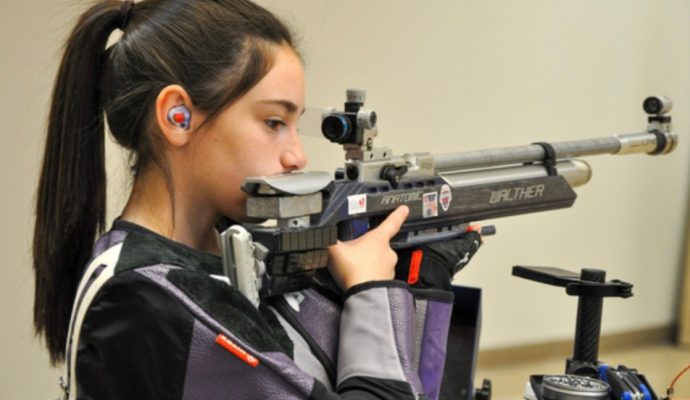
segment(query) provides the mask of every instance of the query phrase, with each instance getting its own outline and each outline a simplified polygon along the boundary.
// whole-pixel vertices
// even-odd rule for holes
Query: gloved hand
[[[481,235],[475,231],[471,231],[451,240],[398,251],[398,262],[396,266],[396,279],[407,281],[412,287],[421,288],[431,288],[447,290],[451,290],[451,282],[454,275],[464,267],[465,267],[482,244]]]

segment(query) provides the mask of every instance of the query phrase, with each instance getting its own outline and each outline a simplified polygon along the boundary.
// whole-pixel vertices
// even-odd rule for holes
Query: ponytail
[[[68,40],[53,91],[48,124],[46,144],[37,195],[35,228],[33,242],[33,266],[35,273],[34,325],[36,334],[44,336],[53,366],[64,360],[66,339],[72,305],[80,277],[89,258],[96,234],[103,232],[106,204],[105,143],[103,111],[100,96],[100,79],[106,57],[105,47],[110,35],[117,27],[120,21],[121,2],[114,0],[100,2],[89,9],[80,19]]]

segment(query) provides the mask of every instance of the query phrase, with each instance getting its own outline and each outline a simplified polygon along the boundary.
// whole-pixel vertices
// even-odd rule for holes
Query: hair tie
[[[129,22],[130,17],[134,4],[134,0],[127,0],[123,2],[120,10],[119,25],[119,29],[124,31]]]

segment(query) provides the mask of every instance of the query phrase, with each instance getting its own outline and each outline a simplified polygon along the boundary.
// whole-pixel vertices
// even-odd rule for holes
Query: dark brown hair
[[[37,194],[36,217],[33,245],[33,266],[35,273],[34,325],[37,335],[43,335],[53,364],[64,360],[64,350],[71,309],[79,279],[90,256],[96,235],[102,233],[105,225],[106,187],[105,158],[105,121],[118,143],[131,151],[133,174],[137,174],[153,162],[166,173],[167,168],[160,151],[158,130],[153,117],[156,98],[163,88],[172,84],[181,85],[188,93],[195,107],[207,113],[211,119],[257,84],[272,66],[270,46],[284,44],[294,48],[291,34],[285,25],[269,12],[247,0],[146,0],[135,4],[130,11],[119,0],[103,0],[97,2],[82,15],[68,39],[53,91],[44,157]],[[106,50],[109,37],[118,27],[124,31],[120,40]]]

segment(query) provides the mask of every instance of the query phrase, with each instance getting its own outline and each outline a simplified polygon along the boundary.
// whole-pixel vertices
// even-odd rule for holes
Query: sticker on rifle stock
[[[452,200],[452,191],[448,184],[444,184],[441,189],[439,201],[444,212],[448,211],[449,208]]]
[[[367,201],[366,194],[360,194],[348,196],[348,215],[360,214],[366,212],[367,206]]]
[[[434,217],[438,216],[438,192],[431,192],[423,194],[423,218],[427,218]]]

